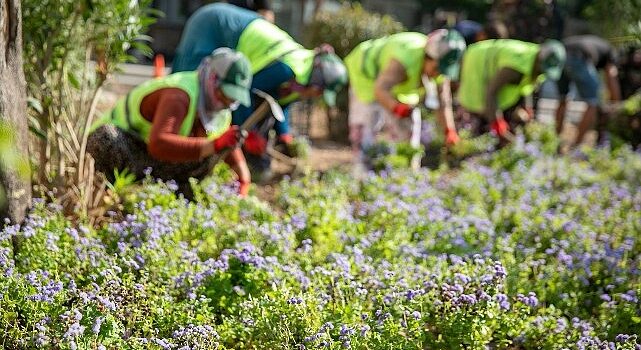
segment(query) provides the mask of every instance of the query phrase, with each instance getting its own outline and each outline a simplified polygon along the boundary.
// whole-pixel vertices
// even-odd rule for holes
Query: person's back
[[[509,68],[523,75],[524,80],[528,80],[533,68],[540,45],[522,41],[509,39],[499,39],[497,40],[486,40],[470,45],[464,54],[461,71],[461,85],[459,91],[459,101],[466,110],[476,113],[482,113],[485,109],[485,98],[489,83],[502,68]],[[499,106],[503,109],[511,106],[516,103],[522,94],[521,89],[530,85],[531,81],[522,81],[519,86],[511,85],[499,93]]]
[[[232,5],[224,3],[216,3],[200,7],[188,20],[183,31],[173,64],[172,71],[175,72],[195,70],[203,58],[209,55],[216,48],[223,47],[236,48],[241,34],[249,24],[260,17],[257,13]]]
[[[355,94],[362,102],[369,103],[375,101],[374,85],[380,73],[386,70],[391,61],[395,60],[403,65],[407,79],[394,87],[394,95],[417,95],[412,97],[417,99],[421,88],[421,70],[423,66],[427,36],[421,33],[409,32],[403,32],[380,38],[369,40],[358,45],[345,59],[349,74],[352,88]]]
[[[609,63],[615,63],[617,59],[615,50],[608,41],[595,35],[580,35],[576,36],[571,36],[564,39],[563,43],[569,55],[578,54],[582,55],[593,63],[597,69],[602,69]]]

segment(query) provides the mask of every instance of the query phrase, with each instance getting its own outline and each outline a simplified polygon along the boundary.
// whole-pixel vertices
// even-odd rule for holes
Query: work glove
[[[278,142],[284,144],[288,145],[292,143],[294,140],[294,136],[293,138],[292,134],[286,133],[287,134],[282,134],[278,136]]]
[[[213,141],[214,145],[214,149],[217,154],[224,150],[230,148],[234,148],[243,141],[243,134],[237,125],[233,125],[218,138]]]
[[[412,114],[413,108],[412,106],[403,103],[399,103],[394,107],[393,112],[394,116],[399,119],[403,119],[408,117]]]
[[[244,144],[244,150],[253,155],[261,155],[265,153],[267,146],[267,140],[261,135],[255,131],[248,132],[248,134]]]
[[[241,181],[243,180],[239,181],[239,193],[238,191],[239,196],[244,198],[245,197],[248,195],[251,183],[248,181]]]
[[[501,138],[504,138],[509,132],[509,126],[507,123],[504,118],[497,118],[492,122],[491,126],[491,130],[495,133],[494,134]]]
[[[455,129],[450,128],[446,128],[445,133],[445,142],[447,146],[451,146],[454,145],[460,141],[460,138]]]

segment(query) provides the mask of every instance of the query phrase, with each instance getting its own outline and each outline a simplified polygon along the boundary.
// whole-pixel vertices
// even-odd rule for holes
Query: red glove
[[[455,144],[459,142],[460,138],[455,129],[450,128],[446,128],[446,136],[445,141],[447,146],[450,146]]]
[[[401,119],[406,118],[410,116],[412,112],[412,107],[406,104],[402,103],[399,103],[394,107],[393,112],[394,116],[395,116],[399,119]]]
[[[501,118],[497,118],[491,125],[491,129],[497,136],[502,137],[506,135],[509,131],[509,126],[505,120],[505,119]]]
[[[248,181],[240,181],[239,184],[239,196],[244,198],[245,197],[248,195],[251,183]]]
[[[223,149],[232,148],[236,147],[240,140],[240,131],[238,126],[232,125],[229,129],[218,138],[213,141],[214,145],[214,149],[216,153],[220,153]]]
[[[244,149],[249,153],[255,155],[260,155],[265,153],[267,145],[267,140],[262,136],[255,131],[249,132],[244,144]]]
[[[280,142],[284,144],[290,144],[292,143],[294,139],[292,135],[287,133],[285,134],[279,135],[278,139],[279,139]]]

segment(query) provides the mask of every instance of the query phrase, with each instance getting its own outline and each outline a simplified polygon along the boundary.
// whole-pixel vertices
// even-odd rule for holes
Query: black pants
[[[87,150],[93,157],[95,161],[95,169],[103,173],[110,182],[115,181],[114,170],[122,171],[126,169],[138,179],[144,178],[146,169],[151,168],[151,176],[165,181],[175,180],[179,187],[179,192],[184,193],[186,197],[190,199],[191,189],[189,183],[189,178],[202,179],[212,172],[215,157],[211,156],[202,160],[177,163],[160,161],[151,157],[143,140],[113,125],[107,124],[95,130],[88,138]]]

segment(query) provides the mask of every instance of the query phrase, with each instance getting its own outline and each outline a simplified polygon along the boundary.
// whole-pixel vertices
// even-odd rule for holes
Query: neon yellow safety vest
[[[360,44],[344,59],[349,73],[350,84],[357,98],[364,103],[371,103],[375,101],[375,95],[374,90],[376,77],[387,68],[392,59],[396,60],[402,64],[406,71],[407,80],[393,87],[392,94],[402,102],[414,104],[418,103],[421,95],[425,92],[421,79],[425,56],[425,48],[427,41],[427,36],[423,34],[414,32],[403,32],[380,38],[366,41]]]
[[[263,19],[256,19],[249,24],[240,36],[236,50],[244,54],[250,62],[253,74],[261,70],[277,60],[281,61],[291,68],[295,75],[296,81],[303,85],[308,83],[313,65],[314,51],[306,49],[298,43],[287,33],[275,25]]]
[[[128,131],[138,136],[147,143],[149,139],[152,123],[143,117],[140,111],[140,107],[142,102],[145,97],[158,90],[165,88],[178,88],[184,91],[188,94],[190,101],[187,114],[179,130],[179,135],[184,136],[190,136],[196,119],[198,98],[200,92],[197,71],[190,71],[188,72],[181,72],[172,74],[163,78],[154,79],[145,82],[131,90],[125,97],[117,101],[115,107],[110,111],[104,114],[97,122],[92,125],[91,132],[105,124],[111,123],[123,130]],[[218,137],[227,130],[231,122],[231,113],[228,109],[226,113],[222,113],[217,117],[215,130],[208,132],[208,138],[213,139]]]
[[[485,113],[486,95],[489,84],[502,68],[510,68],[523,74],[523,78],[518,85],[509,85],[502,87],[498,94],[498,107],[502,110],[508,109],[517,103],[521,96],[526,96],[532,93],[540,79],[532,77],[535,61],[540,48],[538,44],[508,39],[499,39],[495,40],[486,40],[470,45],[465,52],[462,61],[458,99],[461,104],[466,110],[476,113]]]
[[[311,72],[313,67],[314,51],[305,48],[294,40],[289,34],[270,22],[262,19],[256,19],[249,24],[241,34],[237,45],[236,50],[244,54],[250,62],[253,75],[277,60],[279,60],[288,66],[294,73],[296,82],[302,85],[307,85],[311,76]],[[279,104],[286,105],[299,99],[300,97],[298,93],[293,93],[278,100]]]

